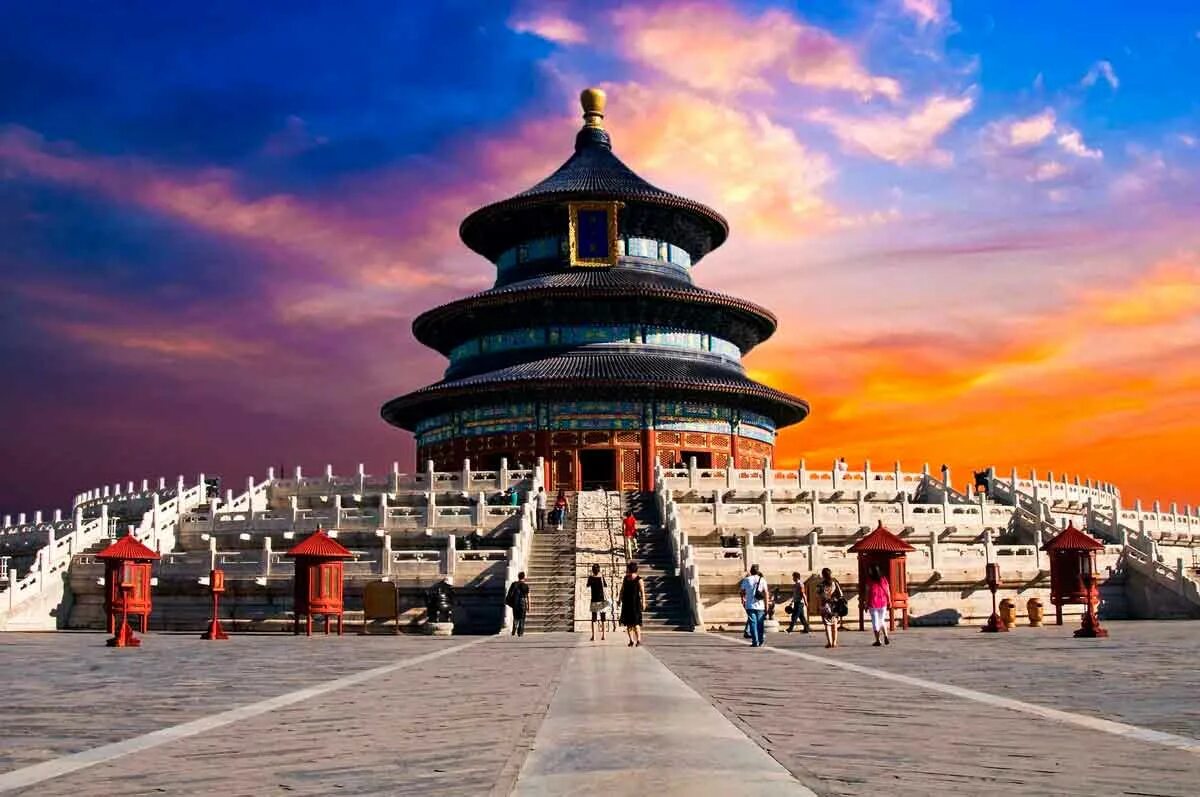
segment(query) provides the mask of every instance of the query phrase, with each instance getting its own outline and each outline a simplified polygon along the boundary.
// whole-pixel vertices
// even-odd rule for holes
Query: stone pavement
[[[239,636],[224,645],[176,635],[149,634],[141,650],[106,650],[101,634],[0,635],[0,680],[7,720],[0,724],[0,789],[21,785],[24,794],[372,794],[643,793],[785,793],[806,787],[819,794],[1197,794],[1200,748],[1200,622],[1112,623],[1109,640],[1073,640],[1067,626],[984,635],[973,629],[923,629],[896,633],[892,647],[872,649],[869,635],[847,632],[841,649],[826,652],[818,635],[771,635],[767,649],[749,649],[733,634],[657,634],[632,651],[614,636],[604,647],[572,634],[484,638]],[[1137,726],[1128,738],[1098,729],[1107,720]],[[1014,711],[987,696],[1024,701]],[[1152,740],[1156,732],[1175,734],[1173,745]]]
[[[1101,733],[839,669],[781,652],[789,650],[996,694],[1050,707],[1197,736],[1200,729],[1200,672],[1195,665],[1200,644],[1200,624],[1192,622],[1110,624],[1110,640],[1074,640],[1070,628],[1017,629],[1007,634],[986,635],[973,628],[896,631],[891,647],[873,648],[869,633],[843,632],[840,649],[825,651],[822,633],[771,635],[766,649],[749,649],[731,634],[704,642],[684,635],[654,639],[653,654],[754,738],[797,777],[819,794],[964,795],[1081,794],[1195,795],[1200,792],[1200,754]],[[754,682],[747,681],[747,654],[754,656]]]

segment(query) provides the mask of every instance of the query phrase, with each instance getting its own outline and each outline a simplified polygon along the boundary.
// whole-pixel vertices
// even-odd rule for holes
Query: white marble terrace
[[[856,558],[845,549],[881,523],[917,549],[908,555],[909,582],[924,585],[913,598],[914,609],[934,612],[945,604],[970,617],[987,603],[973,593],[988,562],[999,562],[1015,598],[1048,593],[1048,562],[1039,547],[1070,521],[1108,544],[1099,561],[1103,571],[1116,578],[1128,568],[1144,574],[1200,606],[1196,569],[1200,562],[1200,518],[1189,505],[1185,511],[1121,507],[1120,492],[1113,485],[1084,479],[1020,477],[1014,469],[1006,479],[988,470],[986,489],[977,490],[973,477],[962,490],[954,489],[948,468],[937,478],[926,465],[920,472],[872,469],[868,462],[858,471],[836,464],[827,471],[811,471],[802,463],[798,470],[685,468],[656,470],[657,502],[697,626],[736,622],[740,614],[734,586],[752,562],[761,565],[771,584],[785,586],[793,569],[809,575],[829,566],[845,585],[856,582]],[[1114,594],[1110,601],[1115,608],[1121,598]]]
[[[321,526],[354,552],[347,573],[389,578],[401,572],[417,575],[432,567],[435,575],[453,575],[460,566],[468,572],[495,560],[506,560],[506,585],[527,562],[532,509],[524,501],[516,506],[501,498],[509,488],[519,488],[523,498],[540,484],[540,469],[509,469],[503,461],[499,470],[472,470],[468,460],[460,471],[436,471],[430,462],[423,472],[403,474],[396,463],[384,475],[369,475],[361,464],[352,476],[335,475],[331,466],[318,476],[305,475],[299,467],[286,479],[269,470],[264,480],[247,479],[244,492],[214,495],[202,473],[190,487],[182,476],[169,485],[165,478],[102,486],[76,495],[70,519],[61,513],[6,516],[0,532],[0,629],[42,628],[64,597],[65,572],[71,565],[94,566],[92,553],[127,530],[164,556],[158,566],[161,573],[184,567],[201,573],[218,566],[228,570],[230,578],[249,577],[262,581],[291,572],[291,561],[283,558],[287,548]],[[504,547],[457,551],[455,535],[475,534],[481,539],[501,532]]]

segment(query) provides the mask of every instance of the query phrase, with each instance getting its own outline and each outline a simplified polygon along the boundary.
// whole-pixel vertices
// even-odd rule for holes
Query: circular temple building
[[[719,213],[697,202],[663,191],[640,178],[613,153],[611,138],[603,126],[605,94],[593,88],[583,92],[584,125],[576,137],[574,154],[554,173],[525,192],[474,211],[459,228],[463,243],[495,264],[498,276],[492,289],[428,310],[412,323],[416,339],[450,358],[443,380],[385,403],[381,412],[387,423],[415,432],[418,463],[431,459],[438,470],[460,468],[464,457],[486,469],[544,458],[546,484],[555,489],[651,489],[655,463],[669,467],[695,458],[700,467],[762,467],[771,457],[777,430],[807,417],[806,402],[747,378],[740,358],[776,330],[776,317],[756,304],[695,286],[691,269],[728,238],[728,223]]]

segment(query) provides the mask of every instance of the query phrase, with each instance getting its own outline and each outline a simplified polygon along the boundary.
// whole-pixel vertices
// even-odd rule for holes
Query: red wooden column
[[[859,628],[864,631],[865,599],[865,587],[869,570],[873,565],[877,565],[888,580],[890,589],[889,612],[889,630],[895,630],[894,610],[899,609],[902,613],[902,628],[907,629],[909,625],[909,618],[906,565],[906,554],[916,549],[885,528],[880,520],[877,528],[852,545],[847,551],[857,554],[858,561],[859,607]]]
[[[656,434],[654,428],[642,428],[641,433],[641,453],[643,465],[642,470],[642,489],[651,491],[655,489],[654,474],[657,461]]]
[[[106,643],[112,647],[140,646],[140,640],[135,637],[128,624],[128,614],[141,616],[140,631],[146,633],[152,607],[151,586],[153,562],[161,557],[129,533],[96,554],[96,558],[105,563],[105,609],[108,631],[115,636]],[[119,625],[117,621],[118,614],[121,618]]]
[[[323,615],[325,620],[325,633],[329,634],[331,617],[337,616],[337,630],[340,637],[343,632],[344,596],[344,573],[343,560],[353,558],[352,553],[322,530],[318,530],[288,551],[286,556],[296,559],[294,581],[294,635],[299,633],[300,616],[304,614],[306,621],[306,635],[312,636],[313,615]]]

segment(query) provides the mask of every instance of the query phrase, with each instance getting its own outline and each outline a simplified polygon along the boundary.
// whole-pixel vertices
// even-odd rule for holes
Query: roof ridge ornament
[[[583,90],[580,95],[580,102],[583,109],[584,127],[604,130],[603,119],[607,101],[606,91],[596,87],[590,87]]]

